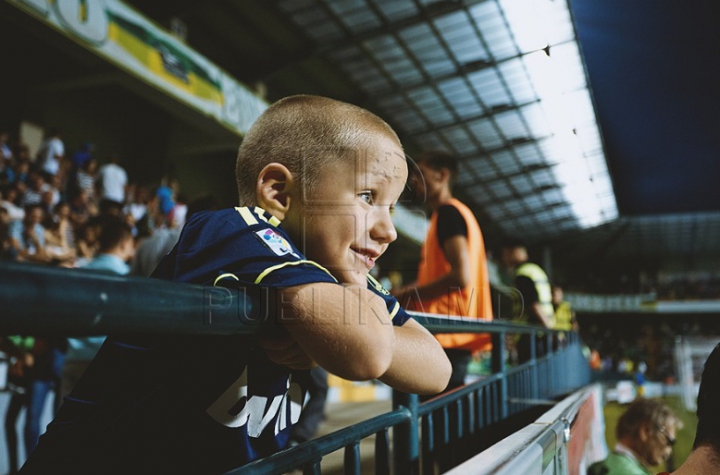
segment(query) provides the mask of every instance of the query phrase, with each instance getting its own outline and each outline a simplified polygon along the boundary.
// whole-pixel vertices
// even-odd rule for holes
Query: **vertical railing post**
[[[501,374],[500,389],[500,401],[501,419],[507,418],[508,412],[508,389],[506,368],[505,361],[505,332],[492,333],[492,345],[491,362],[493,374]]]
[[[393,461],[395,474],[404,474],[415,475],[419,473],[419,435],[418,412],[418,395],[405,393],[394,389],[393,394],[393,409],[395,410],[402,406],[407,408],[411,415],[410,420],[394,427],[393,432]]]
[[[549,383],[550,387],[549,393],[550,397],[554,397],[559,393],[558,388],[559,387],[558,380],[558,371],[557,371],[555,354],[553,350],[553,340],[554,334],[550,331],[545,332],[545,342],[548,358]]]
[[[538,374],[537,351],[537,347],[536,336],[534,333],[530,335],[530,350],[531,378],[531,383],[532,387],[531,392],[531,397],[534,399],[539,399],[539,378]]]

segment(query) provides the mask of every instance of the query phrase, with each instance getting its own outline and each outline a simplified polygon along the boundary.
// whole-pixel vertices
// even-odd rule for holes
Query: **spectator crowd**
[[[8,132],[0,130],[0,259],[69,268],[86,268],[118,274],[150,275],[162,256],[174,245],[189,212],[220,208],[219,201],[211,196],[201,197],[188,206],[183,196],[179,194],[177,181],[167,179],[153,187],[138,184],[130,180],[117,155],[110,155],[101,165],[90,142],[68,155],[60,130],[52,130],[33,158],[25,143],[11,144]],[[68,383],[76,381],[105,338],[83,339],[48,338],[42,335],[2,335],[0,339],[0,351],[6,354],[10,364],[5,389],[11,392],[10,402],[5,417],[5,436],[11,473],[15,473],[20,465],[16,425],[21,408],[27,409],[22,437],[26,455],[37,445],[41,430],[41,416],[49,395],[54,393],[55,409],[69,390]]]

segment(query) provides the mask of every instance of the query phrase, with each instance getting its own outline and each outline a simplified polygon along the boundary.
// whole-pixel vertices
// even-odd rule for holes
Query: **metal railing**
[[[578,334],[569,332],[563,344],[557,345],[557,332],[534,326],[510,324],[502,321],[484,322],[466,318],[413,313],[416,320],[433,333],[489,333],[492,337],[491,375],[420,404],[417,395],[394,391],[392,411],[235,469],[227,474],[280,474],[301,466],[306,474],[320,474],[322,457],[341,448],[345,450],[345,473],[360,474],[360,440],[375,435],[375,474],[434,473],[436,464],[449,469],[493,444],[502,422],[529,409],[554,404],[553,399],[590,383],[590,370],[581,352]],[[154,279],[113,276],[85,270],[70,270],[5,262],[0,262],[0,334],[60,334],[74,336],[137,332],[229,335],[258,333],[268,326],[259,324],[273,318],[267,288],[230,289],[175,283]],[[530,335],[530,360],[515,366],[507,366],[506,338],[519,334]],[[544,339],[547,354],[538,355],[536,338]]]
[[[301,467],[305,474],[320,474],[322,456],[344,448],[345,474],[360,474],[360,440],[375,435],[375,474],[433,474],[437,465],[446,469],[454,466],[480,452],[498,440],[486,431],[496,428],[510,417],[537,406],[550,406],[556,403],[554,399],[586,385],[590,382],[590,369],[582,354],[577,334],[569,333],[565,344],[539,357],[535,353],[534,344],[530,361],[510,368],[505,364],[505,336],[518,333],[543,334],[550,343],[556,333],[539,328],[496,322],[447,321],[447,317],[442,317],[414,314],[417,319],[434,333],[461,331],[493,334],[492,364],[493,374],[421,404],[417,395],[394,391],[392,411],[248,464],[231,471],[226,475],[279,474]],[[393,433],[391,449],[388,432],[392,427]]]

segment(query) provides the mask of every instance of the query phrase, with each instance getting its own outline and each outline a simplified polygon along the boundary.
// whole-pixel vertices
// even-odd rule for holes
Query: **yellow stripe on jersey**
[[[235,208],[244,220],[248,226],[251,226],[259,223],[257,220],[250,211],[247,207],[237,207]]]
[[[213,286],[216,286],[219,281],[225,278],[229,278],[228,277],[232,278],[237,281],[239,281],[239,278],[233,274],[231,273],[224,273],[216,278],[213,284]]]
[[[300,260],[298,261],[288,262],[269,267],[262,272],[256,279],[254,283],[258,284],[268,275],[274,271],[282,268],[288,266],[292,266],[304,264],[312,265],[322,270],[335,279],[330,272],[322,266],[314,261],[306,260]]]
[[[390,313],[390,319],[392,320],[394,317],[398,312],[400,308],[399,302],[395,302],[395,304],[392,311]]]
[[[254,207],[254,211],[258,218],[270,224],[275,227],[278,227],[281,223],[279,219],[271,215],[270,219],[266,218],[264,214],[267,212],[263,209],[259,207]]]
[[[373,275],[368,274],[366,277],[369,283],[379,292],[384,295],[390,295],[390,292],[383,287],[381,283],[372,276]]]

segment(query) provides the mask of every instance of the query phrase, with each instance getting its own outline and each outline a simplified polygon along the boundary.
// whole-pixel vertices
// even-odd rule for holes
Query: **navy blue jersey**
[[[251,336],[114,337],[110,336],[63,405],[24,468],[22,473],[50,473],[61,468],[66,473],[221,473],[286,447],[292,426],[299,418],[309,374],[272,363]],[[259,208],[236,208],[194,215],[185,226],[175,248],[164,258],[152,276],[181,282],[212,285],[235,285],[256,284],[274,287],[287,287],[311,283],[337,283],[332,275],[320,265],[306,259],[291,242],[278,220]],[[368,287],[385,300],[395,325],[402,325],[409,317],[392,296],[370,277]]]

